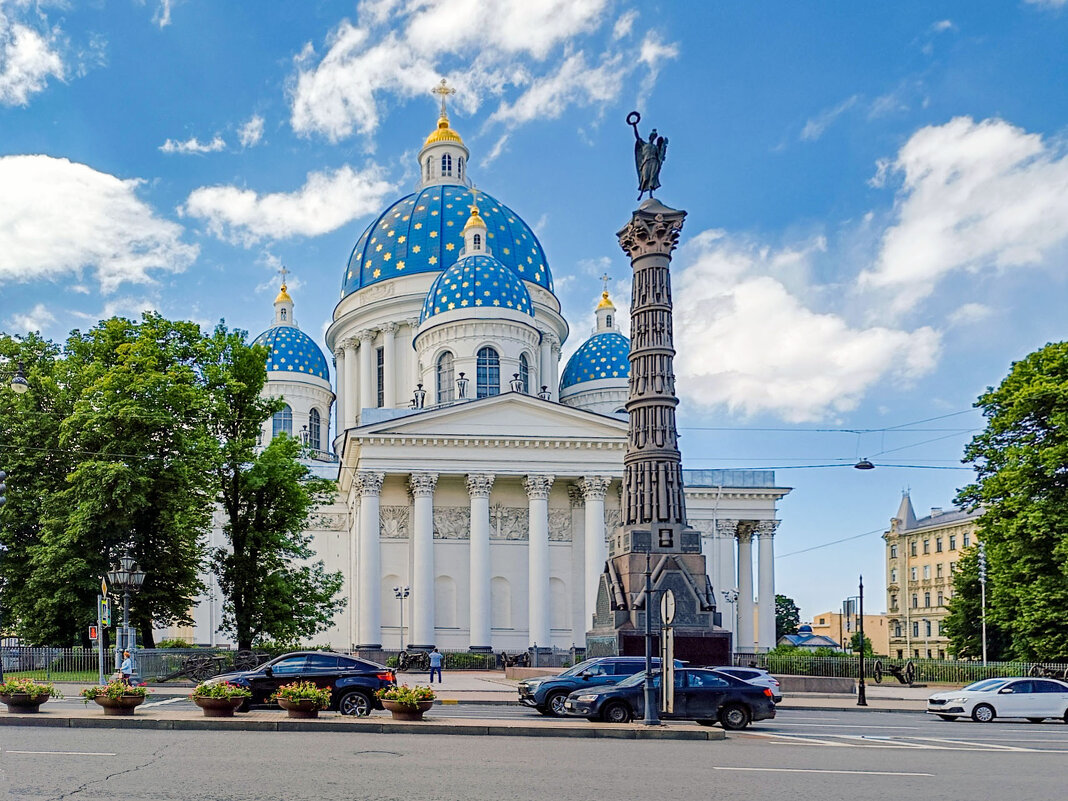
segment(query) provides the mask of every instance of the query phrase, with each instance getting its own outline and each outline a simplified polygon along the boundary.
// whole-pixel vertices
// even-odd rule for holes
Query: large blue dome
[[[446,184],[427,187],[394,203],[366,229],[357,242],[349,260],[342,286],[342,297],[377,282],[410,274],[443,271],[454,264],[464,244],[462,230],[470,215],[471,193],[466,186]],[[478,206],[487,226],[487,244],[493,256],[520,277],[552,291],[553,285],[544,251],[530,227],[513,211],[489,195],[478,191]]]
[[[269,347],[266,370],[295,373],[294,378],[299,380],[300,375],[314,376],[329,382],[329,371],[327,362],[320,348],[311,338],[297,327],[290,325],[279,325],[266,330],[255,339],[254,343]]]
[[[620,333],[611,331],[596,334],[583,343],[567,362],[560,381],[561,392],[569,387],[585,382],[605,379],[629,377],[629,339]]]
[[[495,258],[483,255],[471,255],[455,263],[434,281],[425,299],[421,314],[421,321],[440,313],[456,309],[485,307],[510,309],[534,316],[533,305],[528,292],[519,277]]]

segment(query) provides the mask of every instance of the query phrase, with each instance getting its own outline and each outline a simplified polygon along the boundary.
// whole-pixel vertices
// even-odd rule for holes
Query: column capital
[[[466,485],[471,498],[489,498],[495,478],[495,474],[468,474],[466,477]]]
[[[595,500],[604,500],[606,496],[611,480],[609,477],[601,476],[584,476],[578,485],[586,501]]]
[[[339,343],[338,347],[333,350],[333,354],[335,358],[335,365],[337,360],[344,360],[344,350],[343,343]]]
[[[781,521],[777,520],[764,520],[757,522],[754,528],[754,535],[758,537],[773,537]]]
[[[631,219],[617,234],[621,248],[632,260],[646,255],[657,254],[668,256],[676,247],[686,214],[682,211],[671,209],[654,200],[650,205],[648,201],[633,214]]]
[[[412,317],[405,320],[405,324],[410,328],[414,330],[418,329],[420,322],[419,317]]]
[[[365,470],[359,470],[355,472],[354,482],[363,497],[379,496],[384,481],[385,473]]]
[[[380,326],[380,329],[383,334],[391,335],[396,333],[399,328],[399,324],[395,322],[386,322]]]
[[[753,535],[758,521],[750,520],[739,520],[737,523],[736,535],[739,541],[745,542],[749,542],[753,539]]]
[[[375,329],[363,329],[358,332],[356,336],[362,345],[365,343],[371,343],[375,339],[377,332]]]
[[[738,519],[717,519],[715,524],[716,526],[716,534],[721,537],[730,538],[734,538],[737,534],[739,523]]]
[[[412,473],[409,477],[409,487],[411,492],[414,497],[432,497],[438,478],[438,473],[422,472],[417,473]]]
[[[353,350],[357,347],[358,343],[357,339],[354,337],[347,337],[339,343],[344,350]]]
[[[524,485],[529,499],[533,500],[537,499],[548,500],[550,489],[555,479],[555,475],[539,474],[537,475],[527,475],[524,480]]]
[[[569,483],[567,487],[568,494],[571,507],[574,508],[578,507],[584,503],[584,496],[581,488],[578,483]]]

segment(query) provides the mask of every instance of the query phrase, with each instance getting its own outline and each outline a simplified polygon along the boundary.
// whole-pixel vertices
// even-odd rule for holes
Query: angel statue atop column
[[[661,186],[659,179],[660,170],[665,159],[668,141],[667,137],[659,136],[655,127],[650,134],[648,140],[643,140],[638,131],[637,126],[641,119],[640,114],[635,111],[628,114],[626,121],[633,129],[635,137],[635,164],[638,175],[640,193],[638,200],[648,191],[649,197],[653,197],[653,191]]]

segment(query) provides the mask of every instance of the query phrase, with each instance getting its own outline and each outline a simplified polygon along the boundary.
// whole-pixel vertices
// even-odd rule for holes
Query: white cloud
[[[1024,0],[1029,4],[1051,8],[1060,8],[1065,6],[1068,0]]]
[[[932,24],[931,31],[935,33],[941,33],[946,31],[953,30],[956,28],[955,24],[949,19],[943,19]]]
[[[814,141],[819,139],[830,125],[841,115],[854,106],[860,99],[860,95],[853,95],[835,106],[821,112],[817,115],[807,120],[800,134],[800,139],[804,141]]]
[[[886,379],[913,380],[934,368],[940,347],[940,335],[928,326],[910,332],[882,326],[859,327],[835,313],[812,310],[798,294],[790,290],[783,275],[809,271],[798,266],[823,248],[819,241],[800,248],[775,248],[708,230],[694,238],[680,252],[674,295],[679,389],[688,403],[707,407],[724,406],[741,415],[774,414],[790,422],[814,421],[855,408],[866,393]]]
[[[124,282],[152,283],[151,271],[159,270],[179,272],[195,260],[199,249],[182,241],[183,227],[160,217],[137,196],[140,179],[124,180],[81,164],[42,155],[0,157],[0,277],[6,280],[25,281],[58,278],[67,274],[77,278],[87,268],[93,271],[103,292],[111,292]]]
[[[630,9],[619,17],[613,27],[612,37],[616,40],[624,38],[630,34],[633,28],[633,25],[639,15],[636,9]]]
[[[181,209],[181,213],[204,221],[215,236],[248,246],[262,240],[276,240],[299,236],[316,236],[332,231],[358,217],[376,211],[395,186],[382,178],[379,168],[370,168],[359,172],[346,165],[331,172],[309,172],[305,185],[295,192],[263,194],[233,186],[214,186],[198,188],[191,193]]]
[[[58,28],[41,32],[13,18],[13,5],[0,3],[0,105],[21,106],[27,105],[31,96],[44,90],[49,78],[64,79],[66,70],[58,48],[58,40],[61,33]]]
[[[161,29],[171,24],[171,20],[172,6],[176,0],[161,0],[159,5],[151,20]]]
[[[537,79],[512,103],[502,102],[489,118],[491,122],[501,122],[513,127],[538,119],[558,119],[571,104],[586,105],[599,104],[615,98],[619,93],[626,72],[621,54],[615,55],[593,68],[587,63],[584,53],[578,52],[564,59],[555,72]]]
[[[8,322],[9,327],[18,332],[40,332],[56,319],[43,303],[38,303],[28,312],[13,315]]]
[[[973,302],[963,304],[950,314],[948,319],[950,324],[958,326],[973,324],[988,319],[993,313],[993,309],[983,304]]]
[[[903,176],[896,200],[894,223],[885,231],[876,264],[860,276],[861,286],[889,291],[893,297],[891,309],[898,312],[907,310],[932,293],[937,283],[950,273],[996,271],[1042,264],[1068,244],[1068,155],[1061,149],[1000,119],[979,122],[962,116],[940,126],[928,126],[914,133],[892,161],[880,166],[874,180],[877,186],[891,174]]]
[[[246,148],[252,147],[258,144],[262,139],[264,128],[264,118],[258,115],[253,115],[248,121],[241,126],[238,132],[239,140],[242,146]]]
[[[159,147],[159,151],[170,154],[200,154],[220,151],[226,148],[226,143],[217,133],[210,142],[201,143],[195,136],[188,140],[182,141],[167,139],[163,145]]]
[[[135,320],[139,319],[144,312],[161,312],[160,305],[157,298],[151,297],[122,296],[108,300],[100,311],[94,312],[85,312],[73,310],[69,312],[71,316],[91,323],[117,316]]]

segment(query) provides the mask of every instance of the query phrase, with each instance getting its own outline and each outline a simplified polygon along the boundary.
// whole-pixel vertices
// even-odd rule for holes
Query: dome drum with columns
[[[345,608],[315,641],[357,649],[373,659],[402,645],[478,651],[583,646],[594,616],[598,585],[608,554],[608,538],[620,524],[623,460],[626,445],[629,342],[619,329],[616,309],[605,291],[596,310],[597,327],[560,372],[561,348],[569,335],[544,251],[530,227],[510,207],[469,185],[469,150],[448,119],[443,82],[438,122],[418,154],[420,180],[415,192],[389,205],[358,237],[342,278],[342,293],[324,338],[335,367],[336,421],[331,444],[337,459],[337,497],[313,516],[308,533],[317,557],[344,576]],[[790,490],[776,486],[772,471],[684,471],[689,525],[700,532],[709,574],[726,627],[735,632],[737,651],[774,648],[773,539],[777,501]],[[299,433],[317,411],[324,451],[332,394],[323,352],[294,325],[292,300],[284,286],[275,305],[275,323],[258,339],[270,348],[266,394],[285,398],[292,419],[268,423],[265,438],[280,425]],[[217,587],[196,609],[196,642],[222,643]],[[393,587],[410,587],[402,626]],[[737,590],[737,602],[727,603],[723,590]],[[214,537],[222,541],[221,516]]]

